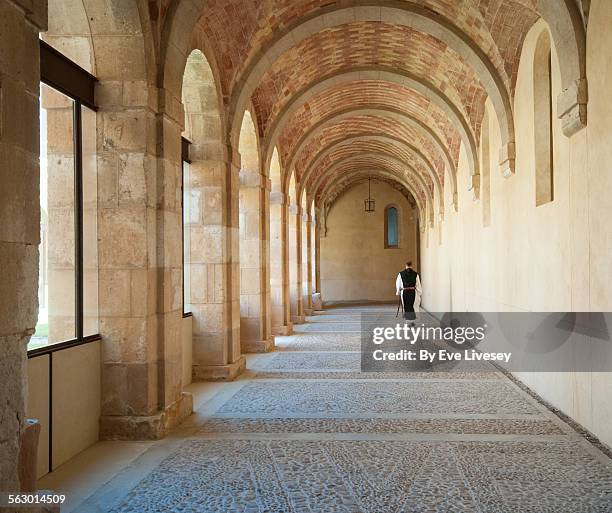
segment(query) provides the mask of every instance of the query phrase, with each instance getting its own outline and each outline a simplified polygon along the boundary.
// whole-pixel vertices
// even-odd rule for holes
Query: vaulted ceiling
[[[321,201],[330,181],[362,180],[367,171],[387,177],[395,175],[421,205],[428,203],[448,185],[456,192],[455,174],[462,142],[474,175],[478,173],[478,147],[485,102],[489,97],[501,126],[502,142],[509,155],[507,165],[511,172],[514,137],[512,102],[522,44],[527,32],[540,17],[553,17],[557,9],[565,22],[578,12],[583,22],[588,11],[581,0],[225,0],[200,0],[202,7],[194,29],[206,42],[207,57],[215,69],[219,88],[228,112],[228,130],[236,130],[245,108],[251,110],[264,157],[268,163],[275,146],[278,150],[286,184],[293,173],[300,189]],[[164,12],[179,8],[171,2]],[[451,183],[444,183],[447,170]]]

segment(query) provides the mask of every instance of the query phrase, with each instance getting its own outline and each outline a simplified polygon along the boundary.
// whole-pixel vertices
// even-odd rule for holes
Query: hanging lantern
[[[375,212],[375,200],[371,198],[370,189],[370,178],[368,178],[368,198],[364,200],[365,210],[365,212]]]

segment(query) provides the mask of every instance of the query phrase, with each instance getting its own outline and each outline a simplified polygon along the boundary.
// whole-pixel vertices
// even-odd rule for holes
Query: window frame
[[[400,217],[400,211],[397,205],[394,204],[390,204],[385,207],[384,212],[384,249],[400,249],[400,225],[399,221]],[[389,219],[388,217],[390,209],[394,209],[396,213],[396,226],[397,244],[393,245],[389,244],[389,222],[388,224]]]
[[[95,103],[95,85],[97,81],[96,77],[92,75],[42,40],[39,40],[40,58],[40,83],[48,86],[68,97],[73,101],[72,123],[74,160],[75,242],[75,337],[28,350],[27,357],[31,358],[49,354],[64,349],[100,340],[102,336],[98,333],[84,336],[84,268],[83,255],[84,240],[83,225],[83,157],[82,106],[86,107],[95,112],[99,111]]]

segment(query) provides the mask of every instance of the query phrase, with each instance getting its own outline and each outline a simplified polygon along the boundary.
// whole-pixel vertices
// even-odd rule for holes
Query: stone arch
[[[291,335],[291,326],[288,295],[288,249],[286,245],[287,238],[286,229],[287,225],[286,214],[286,204],[288,195],[282,192],[281,174],[282,173],[278,150],[275,146],[270,162],[268,173],[271,182],[269,228],[270,244],[270,274],[271,328],[273,335]]]
[[[415,125],[420,128],[424,128],[419,121],[404,114],[403,112],[385,108],[375,109],[367,109],[357,108],[337,113],[333,113],[316,125],[310,128],[302,137],[297,144],[287,168],[287,172],[291,172],[294,168],[297,160],[303,150],[311,140],[315,138],[324,128],[344,119],[360,114],[386,117],[407,125],[411,126]],[[431,131],[427,129],[432,139],[435,137],[437,141],[436,147],[442,151],[445,156],[444,146]],[[456,198],[456,177],[453,172],[448,174],[454,178],[453,185],[453,197]],[[434,183],[438,182],[441,188],[440,180],[436,172],[430,177]],[[452,166],[451,160],[444,158],[444,161],[447,166]]]
[[[181,82],[181,101],[184,109],[185,129],[183,134],[190,142],[190,161],[188,182],[190,201],[189,225],[190,253],[184,261],[189,268],[190,289],[192,296],[190,301],[193,318],[193,375],[196,380],[208,377],[213,368],[227,364],[223,343],[225,328],[221,312],[228,307],[225,298],[215,291],[225,289],[223,269],[225,260],[223,231],[224,213],[224,160],[222,152],[222,119],[219,107],[218,88],[212,67],[203,52],[196,48],[187,56]]]
[[[340,84],[347,84],[359,80],[373,79],[400,85],[415,90],[443,110],[459,134],[466,148],[472,174],[478,174],[478,164],[475,138],[469,124],[460,110],[444,93],[425,81],[406,72],[396,70],[392,71],[374,68],[366,68],[364,69],[354,69],[342,71],[320,79],[297,93],[291,99],[272,123],[263,146],[267,158],[270,158],[270,148],[275,144],[291,116],[295,112],[317,94],[333,86]],[[450,162],[446,163],[452,171],[456,174],[455,165],[448,154]]]
[[[234,252],[239,247],[238,210],[239,169],[231,164],[239,161],[237,146],[233,149],[228,146],[226,138],[226,118],[218,66],[208,40],[198,23],[206,2],[202,0],[190,2],[173,2],[168,10],[159,43],[159,63],[156,79],[160,117],[164,124],[164,153],[170,160],[175,158],[174,146],[178,142],[167,128],[175,124],[182,127],[184,121],[182,100],[183,78],[188,57],[195,48],[201,52],[210,70],[216,93],[210,100],[218,112],[217,121],[222,128],[218,139],[208,139],[201,147],[201,154],[196,156],[209,172],[202,174],[202,184],[206,194],[200,199],[208,208],[204,210],[207,229],[219,243],[203,249],[204,258],[213,265],[210,283],[205,281],[206,276],[201,276],[203,284],[200,288],[203,304],[201,315],[207,319],[206,323],[194,322],[193,367],[194,380],[212,379],[232,379],[244,369],[246,362],[241,354],[240,343],[239,267]]]
[[[535,185],[535,203],[537,207],[553,200],[554,190],[554,150],[553,119],[552,48],[548,30],[543,28],[540,32],[535,45],[533,60],[533,83],[534,117]]]
[[[250,110],[245,110],[242,123],[239,144],[241,168],[239,177],[240,183],[238,207],[239,211],[240,283],[240,331],[242,352],[268,352],[271,348],[271,343],[268,311],[269,283],[267,278],[269,270],[266,258],[267,252],[267,219],[265,210],[267,186],[265,178],[260,172],[259,143],[256,125]]]
[[[278,149],[275,145],[271,154],[270,162],[268,168],[268,175],[271,181],[271,190],[273,193],[282,192],[281,173],[281,169]]]
[[[415,189],[414,185],[406,181],[404,177],[399,177],[392,172],[382,169],[360,168],[355,170],[348,176],[346,176],[344,181],[337,180],[332,184],[322,190],[317,196],[319,206],[329,214],[329,208],[324,208],[327,202],[327,198],[334,193],[334,188],[342,188],[360,180],[366,179],[369,177],[383,178],[389,181],[398,183],[404,187],[411,195],[417,206],[417,212],[421,225],[425,225],[424,219],[426,219],[426,207],[417,195],[413,194]]]
[[[323,149],[311,162],[304,173],[302,180],[302,187],[299,194],[303,194],[303,188],[307,185],[315,170],[319,168],[320,161],[335,150],[338,146],[363,141],[370,141],[374,140],[387,141],[391,141],[416,156],[419,161],[428,169],[432,178],[434,185],[438,192],[439,196],[439,211],[444,213],[444,206],[443,187],[433,166],[426,156],[422,154],[418,148],[398,138],[385,134],[367,134],[365,135],[349,136],[333,143]]]
[[[586,75],[586,33],[584,21],[579,8],[573,0],[537,0],[538,9],[549,28],[552,41],[559,57],[559,68],[561,75],[561,84],[562,92],[558,98],[558,116],[562,121],[563,134],[570,137],[587,125],[587,113],[588,89]]]
[[[252,173],[257,173],[259,170],[259,142],[251,110],[245,110],[241,127],[238,150],[241,158],[241,171],[246,171]]]
[[[381,5],[377,3],[373,5],[344,6],[339,5],[330,6],[326,12],[315,14],[281,33],[264,48],[248,65],[237,80],[230,99],[229,113],[232,124],[230,135],[230,140],[236,140],[238,124],[253,92],[269,65],[273,62],[288,48],[323,30],[356,21],[386,22],[408,26],[419,31],[429,34],[441,41],[458,53],[468,65],[472,67],[490,98],[500,123],[502,138],[502,152],[500,163],[504,177],[514,173],[514,127],[512,105],[509,93],[499,72],[484,51],[473,42],[471,38],[458,28],[449,20],[432,11],[410,3],[399,5]]]
[[[223,139],[225,139],[226,127],[225,112],[223,108],[223,94],[218,66],[213,52],[207,39],[197,25],[203,11],[206,7],[207,0],[194,0],[189,2],[183,1],[173,2],[168,12],[160,40],[159,51],[159,64],[156,78],[156,82],[165,100],[166,110],[172,113],[179,114],[181,109],[180,103],[183,74],[188,57],[193,49],[197,48],[203,53],[211,69],[218,92],[217,100],[223,129]]]
[[[181,94],[185,120],[183,136],[191,142],[190,158],[197,161],[204,160],[214,151],[214,147],[218,144],[222,136],[222,128],[220,120],[220,113],[217,99],[218,95],[214,76],[209,63],[202,51],[198,49],[193,49],[186,60],[183,76]]]
[[[153,83],[156,69],[150,26],[142,24],[149,23],[147,5],[141,1],[127,2],[120,0],[108,0],[104,16],[97,15],[98,6],[90,0],[49,0],[48,5],[48,31],[41,33],[42,39],[87,71],[96,76],[101,82],[107,80],[130,81],[147,80]]]
[[[363,160],[373,157],[377,158],[381,158],[391,164],[410,171],[410,176],[415,180],[417,189],[426,201],[423,206],[426,210],[422,212],[428,212],[430,224],[433,225],[434,215],[434,211],[433,207],[434,203],[433,195],[420,175],[410,168],[410,166],[400,160],[385,154],[366,153],[368,154],[360,154],[342,159],[336,162],[326,170],[326,173],[322,173],[312,187],[313,192],[318,196],[323,194],[330,185],[334,182],[333,178],[335,172],[342,172],[346,166],[355,163],[361,165]],[[414,194],[414,185],[408,188],[416,199],[419,196]],[[398,179],[398,175],[394,172],[392,168],[386,170]],[[375,168],[381,165],[378,161],[371,167]],[[322,180],[327,177],[333,177],[325,182]],[[318,192],[323,185],[322,192]],[[407,173],[404,178],[407,178]]]

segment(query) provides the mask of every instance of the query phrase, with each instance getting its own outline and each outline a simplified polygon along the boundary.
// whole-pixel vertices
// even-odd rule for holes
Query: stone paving
[[[517,512],[612,512],[612,460],[501,373],[449,371],[363,374],[359,370],[359,334],[346,332],[354,327],[360,308],[343,308],[317,314],[292,337],[277,337],[278,352],[250,357],[246,376],[226,385],[171,437],[148,451],[125,473],[91,499],[90,510],[124,512],[209,512],[312,513]]]

